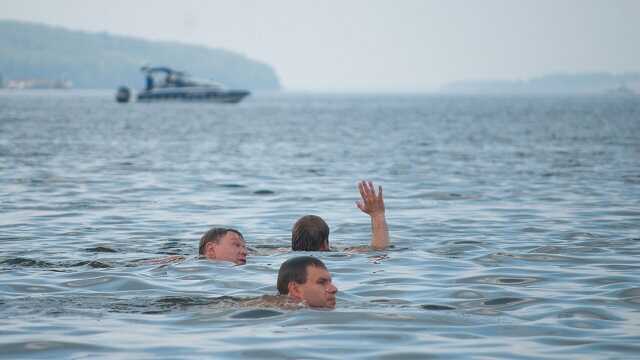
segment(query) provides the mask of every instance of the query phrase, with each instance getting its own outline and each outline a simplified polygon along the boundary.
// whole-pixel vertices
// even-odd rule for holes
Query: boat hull
[[[141,102],[166,101],[194,101],[205,102],[228,103],[238,103],[251,93],[249,91],[241,90],[223,90],[202,88],[194,89],[189,89],[177,88],[175,89],[159,89],[147,90],[140,92],[137,96],[137,100]]]

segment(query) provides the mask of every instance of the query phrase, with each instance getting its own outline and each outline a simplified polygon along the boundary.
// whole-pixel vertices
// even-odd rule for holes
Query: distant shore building
[[[9,89],[70,89],[73,85],[71,81],[67,80],[58,80],[36,79],[16,79],[12,80],[8,80],[5,85]]]

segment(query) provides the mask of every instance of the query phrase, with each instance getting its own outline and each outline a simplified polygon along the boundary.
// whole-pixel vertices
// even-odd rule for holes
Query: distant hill
[[[625,73],[621,74],[601,73],[584,73],[580,74],[552,74],[525,80],[488,80],[462,81],[450,83],[442,87],[440,92],[449,93],[474,94],[611,94],[625,90],[632,94],[640,94],[640,73]]]
[[[13,21],[0,20],[0,77],[5,81],[16,79],[70,80],[75,88],[114,88],[119,85],[127,85],[136,88],[142,87],[143,75],[140,71],[140,67],[146,64],[156,66],[166,66],[185,71],[194,76],[212,79],[223,83],[232,88],[242,88],[252,90],[280,90],[279,79],[271,66],[248,58],[242,55],[225,50],[170,42],[158,42],[103,33],[91,33],[71,30],[45,25]]]

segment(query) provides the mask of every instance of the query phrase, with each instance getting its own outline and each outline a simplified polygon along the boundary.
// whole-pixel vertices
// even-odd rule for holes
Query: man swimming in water
[[[380,185],[377,193],[371,181],[360,181],[358,187],[362,199],[355,203],[359,209],[370,216],[372,227],[372,235],[370,247],[375,250],[385,250],[389,245],[389,235],[386,220],[383,193]],[[292,249],[295,251],[329,251],[329,228],[325,221],[318,216],[312,215],[307,215],[300,218],[294,225],[292,231]]]
[[[203,235],[199,244],[199,254],[211,260],[224,261],[232,262],[237,265],[244,265],[246,262],[247,250],[245,241],[241,233],[237,230],[229,228],[212,228]]]
[[[309,256],[300,256],[285,261],[280,267],[278,275],[277,284],[278,291],[280,295],[287,295],[289,300],[295,303],[302,303],[313,308],[335,308],[336,304],[336,294],[338,289],[333,285],[331,275],[322,261],[316,258]]]
[[[201,237],[199,245],[199,255],[210,260],[223,261],[231,262],[237,265],[244,265],[246,262],[247,250],[245,241],[242,234],[237,230],[230,228],[212,228]],[[171,263],[177,263],[186,260],[186,257],[182,255],[173,255],[161,258],[143,260],[145,264],[164,265]]]

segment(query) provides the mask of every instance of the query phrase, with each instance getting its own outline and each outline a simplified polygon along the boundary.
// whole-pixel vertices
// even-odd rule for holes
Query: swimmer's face
[[[247,250],[244,239],[236,233],[229,230],[217,243],[214,242],[207,244],[207,257],[216,260],[233,262],[237,265],[242,265],[246,263]]]
[[[295,284],[295,290],[292,295],[306,302],[308,306],[319,308],[335,308],[336,304],[336,298],[337,288],[333,285],[331,276],[327,269],[310,265],[306,267],[307,273],[307,281],[302,284]]]

